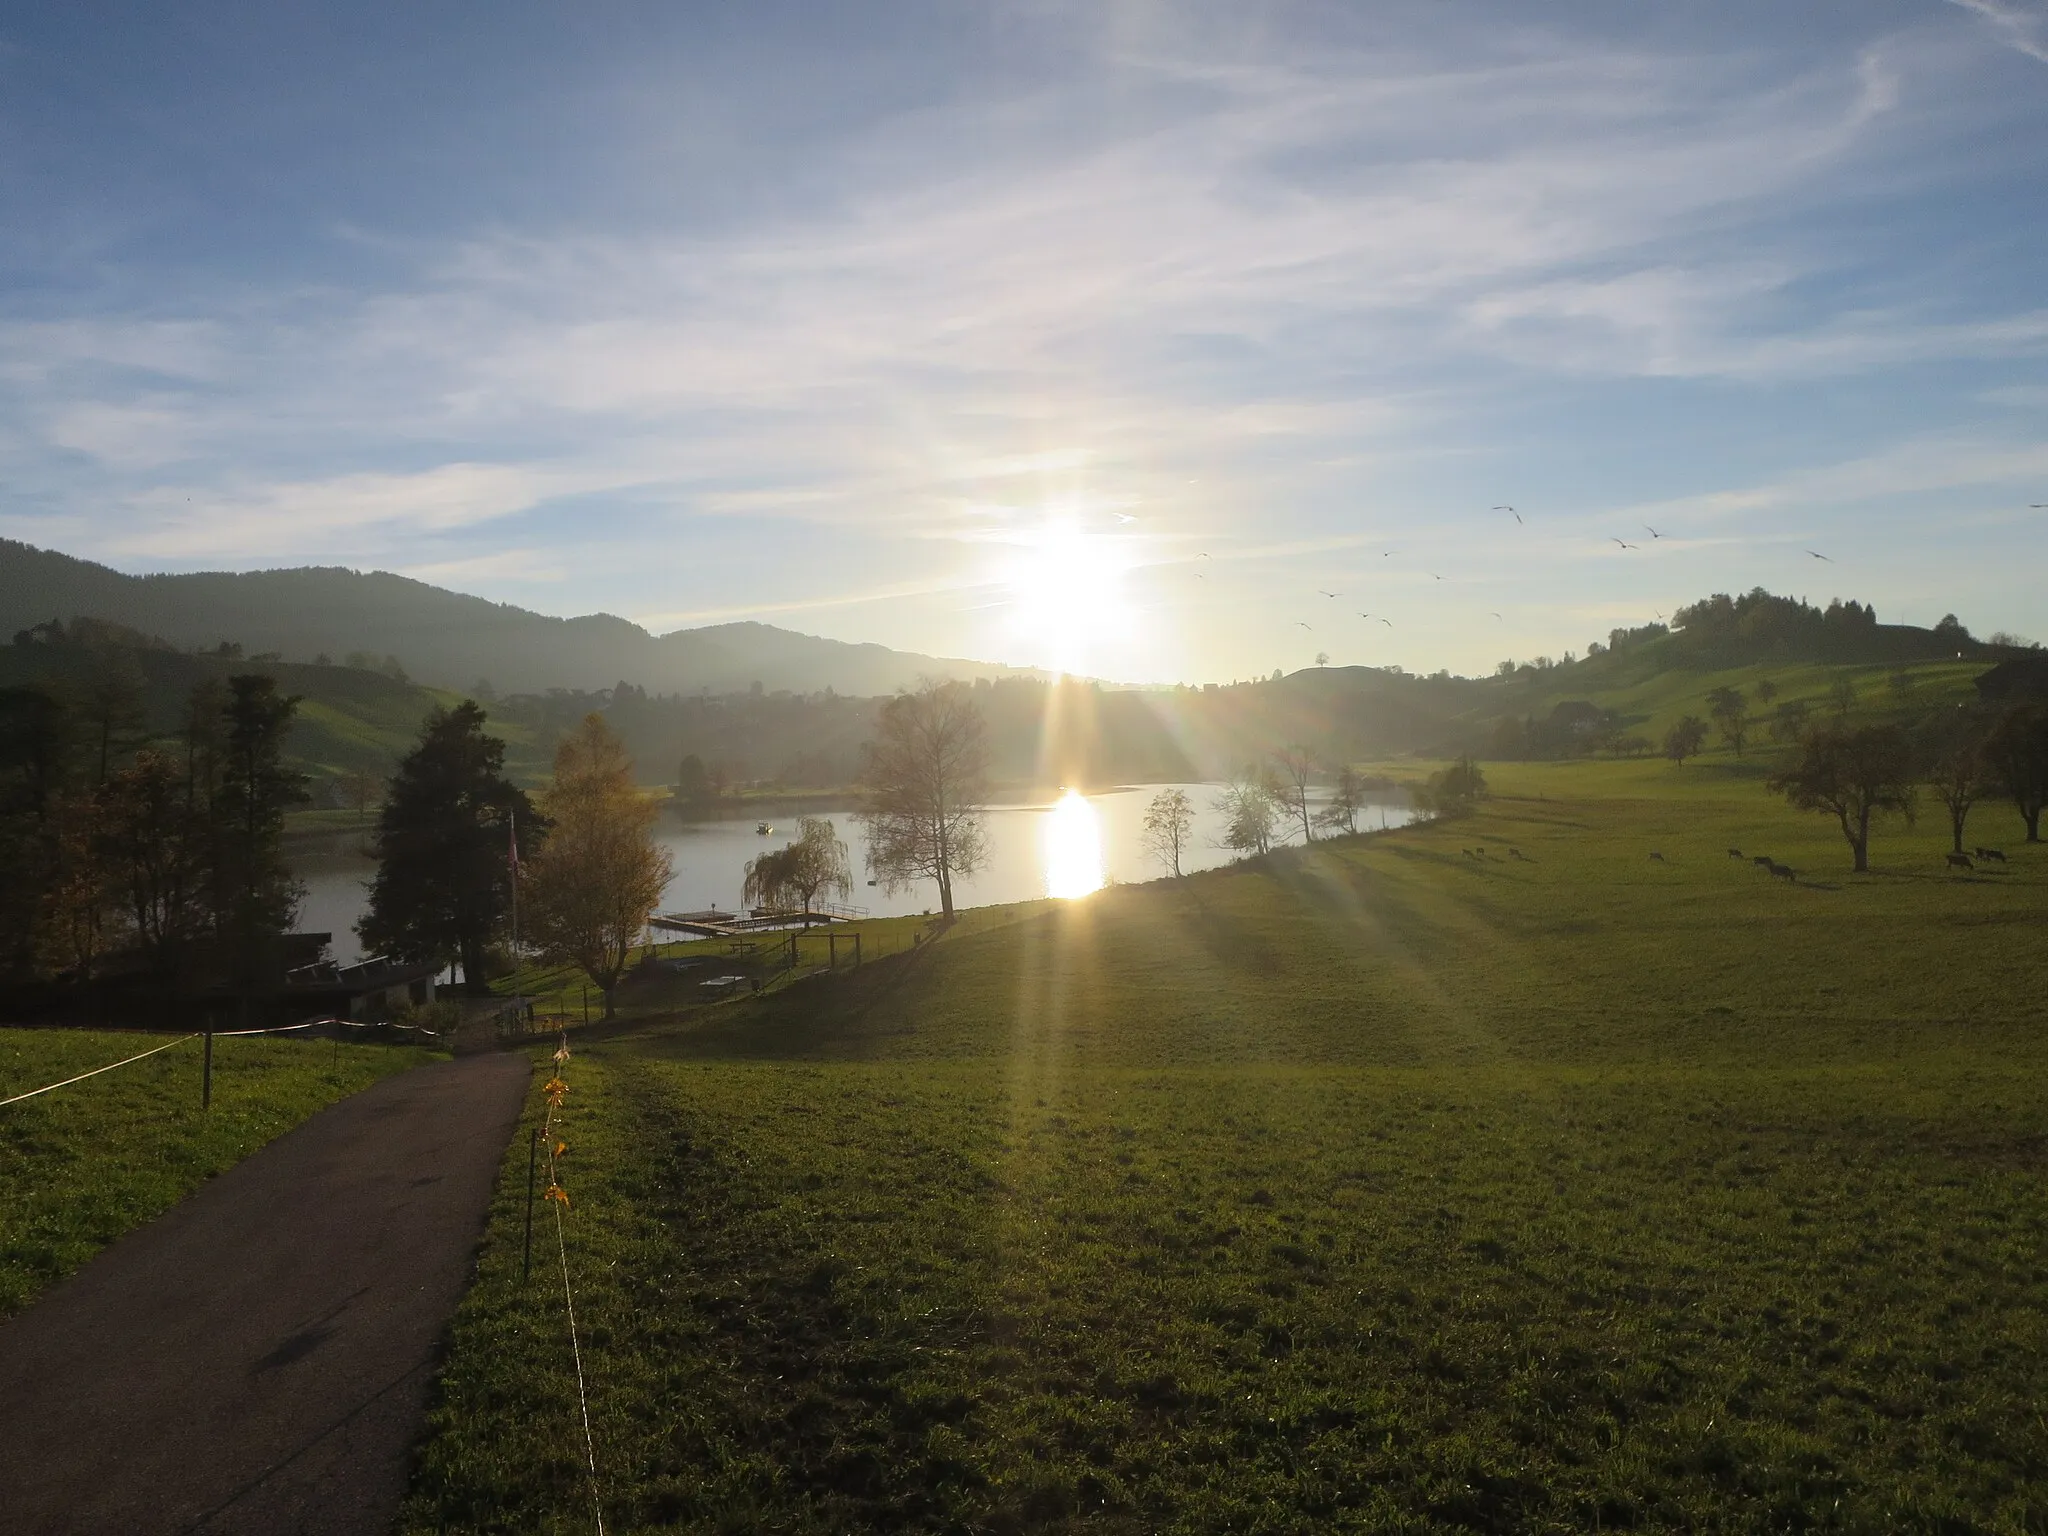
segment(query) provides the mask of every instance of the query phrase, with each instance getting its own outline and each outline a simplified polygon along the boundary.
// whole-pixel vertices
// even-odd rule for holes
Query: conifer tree
[[[527,797],[503,773],[505,742],[485,732],[486,712],[467,699],[452,710],[436,709],[425,722],[418,746],[399,764],[380,815],[377,836],[378,866],[366,913],[356,927],[367,949],[411,962],[462,963],[467,991],[486,992],[485,954],[506,929],[512,893],[511,844],[515,825],[522,860],[538,850],[544,830]]]

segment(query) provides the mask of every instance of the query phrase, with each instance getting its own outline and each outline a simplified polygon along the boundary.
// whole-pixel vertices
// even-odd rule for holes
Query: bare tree
[[[381,803],[386,791],[385,780],[376,774],[359,769],[349,769],[338,776],[337,786],[345,803],[356,811],[359,823],[367,820],[367,812],[371,806]]]
[[[1827,697],[1834,707],[1838,719],[1845,719],[1857,699],[1855,681],[1846,673],[1833,679],[1827,690]]]
[[[1193,804],[1185,793],[1178,789],[1166,789],[1155,795],[1147,808],[1141,831],[1141,840],[1147,852],[1158,862],[1170,868],[1176,880],[1182,876],[1182,856],[1189,846],[1193,823]]]
[[[1930,787],[1947,812],[1951,824],[1953,852],[1963,853],[1967,817],[1976,803],[1998,787],[1986,758],[1981,732],[1965,726],[1947,733],[1935,742],[1928,755],[1927,774]]]
[[[540,810],[554,824],[539,854],[523,867],[522,879],[531,934],[548,956],[577,965],[603,993],[606,1018],[613,1015],[613,992],[633,946],[638,942],[671,874],[670,855],[652,841],[659,808],[633,784],[633,767],[621,741],[599,714],[592,713],[557,748],[553,783],[540,797]]]
[[[987,856],[980,807],[986,797],[988,753],[986,725],[967,685],[926,677],[914,691],[901,692],[884,704],[864,772],[865,803],[858,815],[868,838],[868,872],[893,892],[926,878],[937,883],[944,920],[954,916],[954,882],[981,869]]]
[[[1305,843],[1314,841],[1312,818],[1308,805],[1308,794],[1314,766],[1313,760],[1303,746],[1291,745],[1274,754],[1273,764],[1276,796],[1290,818],[1299,822]]]
[[[1911,819],[1915,808],[1914,766],[1910,740],[1901,728],[1889,725],[1852,728],[1837,725],[1812,732],[1802,740],[1796,760],[1767,782],[1774,792],[1782,793],[1795,808],[1835,814],[1852,851],[1855,871],[1867,872],[1870,824],[1877,814],[1896,813]]]
[[[1778,684],[1767,676],[1759,679],[1755,685],[1755,693],[1759,702],[1768,706],[1776,699],[1779,691]]]

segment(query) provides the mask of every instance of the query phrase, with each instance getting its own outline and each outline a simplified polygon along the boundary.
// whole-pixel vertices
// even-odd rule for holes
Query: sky
[[[1888,620],[2047,636],[2048,0],[1810,0],[1806,3],[1145,3],[344,4],[0,5],[0,534],[140,572],[327,564],[390,571],[554,614],[613,612],[660,631],[750,618],[837,638],[1140,681],[1233,680],[1316,661],[1466,672],[1569,650],[1718,590],[1864,599]]]

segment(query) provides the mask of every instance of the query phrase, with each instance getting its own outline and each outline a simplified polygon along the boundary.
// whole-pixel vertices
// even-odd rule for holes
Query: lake
[[[1225,820],[1212,806],[1221,786],[1210,784],[1130,786],[1051,801],[990,806],[985,815],[988,860],[982,872],[955,883],[956,906],[994,905],[1057,895],[1079,895],[1106,882],[1139,882],[1166,873],[1141,847],[1141,830],[1146,807],[1165,788],[1183,789],[1195,806],[1194,832],[1182,863],[1186,872],[1228,863],[1235,853],[1220,846]],[[665,818],[656,836],[671,854],[674,873],[661,902],[661,910],[740,909],[745,863],[768,849],[781,847],[795,835],[797,816],[770,817],[771,834],[758,835],[754,820],[718,819],[688,824]],[[308,889],[299,927],[334,934],[334,958],[346,965],[362,957],[352,926],[361,915],[374,863],[356,853],[317,853],[295,859],[295,872]],[[873,915],[910,915],[937,909],[936,887],[927,881],[895,895],[866,884],[866,842],[850,810],[824,812],[848,847],[856,882],[850,904]],[[1414,813],[1405,800],[1392,795],[1370,803],[1358,816],[1361,829],[1404,825]]]

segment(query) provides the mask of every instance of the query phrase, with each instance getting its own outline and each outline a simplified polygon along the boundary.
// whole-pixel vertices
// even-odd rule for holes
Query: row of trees
[[[1339,764],[1331,774],[1329,798],[1320,806],[1311,807],[1311,789],[1319,768],[1307,750],[1291,745],[1263,763],[1252,764],[1227,783],[1212,804],[1224,820],[1222,845],[1247,856],[1264,854],[1299,831],[1303,842],[1314,842],[1319,830],[1328,835],[1356,833],[1358,812],[1367,804],[1368,781],[1348,764]],[[1162,790],[1149,804],[1141,829],[1141,843],[1153,859],[1178,878],[1192,843],[1195,809],[1192,799],[1179,789]]]
[[[1954,853],[1964,854],[1966,824],[1973,808],[1991,797],[2009,797],[2022,817],[2028,842],[2040,842],[2040,817],[2048,796],[2048,708],[2018,708],[1991,719],[1966,714],[1936,721],[1917,733],[1897,724],[1829,725],[1807,732],[1789,763],[1767,783],[1797,808],[1834,815],[1851,850],[1854,869],[1865,872],[1873,822],[1886,816],[1915,817],[1921,789],[1930,789],[1947,815]]]
[[[290,930],[301,895],[281,851],[285,811],[305,798],[304,776],[284,766],[284,744],[299,701],[279,693],[271,677],[248,673],[200,683],[188,698],[181,730],[159,738],[130,732],[137,717],[122,707],[120,686],[77,703],[36,687],[0,688],[0,841],[11,875],[0,891],[0,968],[17,981],[31,977],[91,979],[117,954],[159,973],[187,967],[203,949],[215,981],[247,980],[263,940]]]

